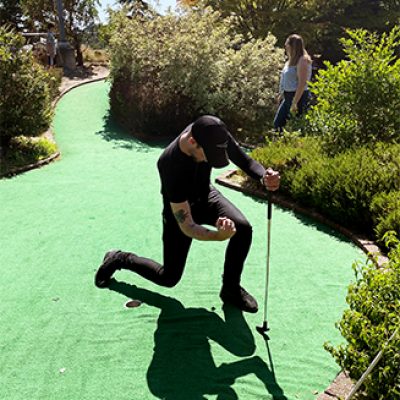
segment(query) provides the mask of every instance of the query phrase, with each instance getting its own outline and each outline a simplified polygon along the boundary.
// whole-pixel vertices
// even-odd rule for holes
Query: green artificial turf
[[[271,267],[268,315],[270,341],[266,343],[254,328],[263,321],[267,221],[266,203],[222,187],[218,188],[245,213],[254,228],[253,243],[243,274],[242,283],[259,300],[260,310],[256,315],[243,314],[231,308],[222,309],[219,294],[225,243],[194,241],[182,281],[174,289],[161,288],[128,271],[118,271],[111,289],[97,289],[93,283],[94,273],[109,248],[119,248],[161,261],[161,197],[156,163],[163,145],[148,145],[123,134],[108,121],[108,83],[96,82],[73,90],[58,103],[54,124],[55,136],[62,154],[62,159],[40,169],[0,181],[0,272],[1,276],[0,329],[0,398],[10,400],[75,399],[140,400],[153,399],[184,400],[207,399],[312,399],[329,385],[340,369],[322,346],[325,341],[340,342],[341,338],[334,326],[344,309],[347,286],[353,278],[351,265],[354,260],[364,258],[359,249],[329,228],[275,206],[272,215]],[[143,301],[140,307],[128,309],[123,306],[131,298]]]

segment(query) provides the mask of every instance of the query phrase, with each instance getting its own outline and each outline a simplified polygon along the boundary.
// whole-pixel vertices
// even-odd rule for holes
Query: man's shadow
[[[176,299],[130,285],[113,279],[109,290],[117,291],[131,299],[136,299],[148,305],[156,307],[161,310],[158,320],[158,325],[154,335],[154,355],[147,372],[147,379],[149,388],[152,394],[160,399],[171,400],[189,400],[206,399],[205,395],[218,395],[217,400],[233,400],[239,398],[232,386],[237,378],[253,373],[264,385],[267,391],[274,400],[283,400],[287,399],[275,379],[274,373],[270,371],[266,363],[259,356],[252,356],[255,350],[255,342],[251,331],[245,320],[241,311],[229,306],[223,306],[225,321],[215,313],[202,308],[186,308]],[[214,341],[235,356],[248,357],[241,360],[216,366],[210,347],[210,340]]]

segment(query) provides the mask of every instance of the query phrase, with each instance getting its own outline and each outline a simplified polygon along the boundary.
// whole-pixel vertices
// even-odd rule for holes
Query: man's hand
[[[216,222],[216,227],[218,231],[218,240],[223,241],[231,238],[236,232],[236,230],[234,222],[228,218],[224,217],[219,217],[217,221]]]
[[[272,168],[268,168],[266,171],[265,175],[263,176],[262,181],[263,185],[267,188],[268,191],[275,191],[279,189],[280,183],[280,176],[278,171],[274,171]]]

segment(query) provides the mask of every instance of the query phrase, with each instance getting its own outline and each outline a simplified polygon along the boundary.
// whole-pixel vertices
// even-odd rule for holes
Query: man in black
[[[161,286],[173,287],[178,283],[182,276],[192,239],[208,241],[218,241],[229,240],[225,256],[223,283],[220,295],[221,299],[247,312],[257,312],[258,308],[256,300],[239,284],[243,268],[252,240],[252,227],[240,211],[210,184],[211,167],[220,168],[227,166],[230,160],[254,179],[260,180],[268,190],[274,191],[279,188],[280,177],[278,172],[263,167],[244,152],[233,138],[222,121],[214,116],[202,116],[184,130],[164,151],[158,161],[158,168],[161,180],[161,190],[164,205],[163,214],[163,233],[164,261],[163,265],[135,254],[115,250],[107,252],[95,278],[95,284],[99,287],[107,287],[114,272],[118,269],[128,269]],[[216,230],[207,229],[204,225],[216,226]]]

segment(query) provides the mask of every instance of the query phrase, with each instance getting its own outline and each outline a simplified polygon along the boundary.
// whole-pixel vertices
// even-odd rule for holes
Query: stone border
[[[57,152],[48,157],[48,158],[40,160],[36,163],[31,164],[16,168],[6,172],[6,173],[0,175],[0,179],[3,178],[9,178],[22,173],[25,172],[41,167],[48,164],[54,160],[58,159],[60,157],[60,153],[58,150]]]
[[[341,233],[348,238],[365,252],[374,262],[379,267],[383,267],[388,260],[387,257],[383,256],[380,251],[378,246],[372,241],[365,236],[351,231],[330,220],[321,214],[312,209],[307,208],[299,205],[292,200],[280,194],[273,194],[272,198],[272,202],[292,211],[305,215],[332,228]],[[325,389],[323,393],[319,394],[316,400],[340,400],[345,398],[351,391],[354,385],[352,381],[346,372],[342,371],[336,377],[329,387]],[[235,181],[231,179],[237,175],[237,170],[230,170],[218,176],[215,180],[218,184],[246,194],[255,196],[263,199],[267,199],[267,195],[265,191],[259,190],[253,190],[242,186],[240,181]]]
[[[272,201],[274,203],[298,213],[308,216],[315,220],[331,227],[350,239],[359,247],[381,268],[388,260],[387,257],[382,255],[378,246],[364,235],[359,234],[341,226],[314,210],[302,206],[285,196],[280,194],[273,194]],[[261,190],[253,190],[242,186],[240,182],[231,181],[233,176],[237,175],[237,170],[230,170],[216,178],[216,182],[228,188],[261,198],[266,199],[267,197],[266,192]]]
[[[75,81],[70,79],[66,83],[62,83],[60,87],[61,87],[61,91],[60,94],[54,99],[52,104],[53,108],[54,108],[64,95],[71,91],[73,89],[86,84],[104,80],[107,78],[108,74],[107,72],[107,75],[102,76],[93,78],[87,78],[79,81]]]

